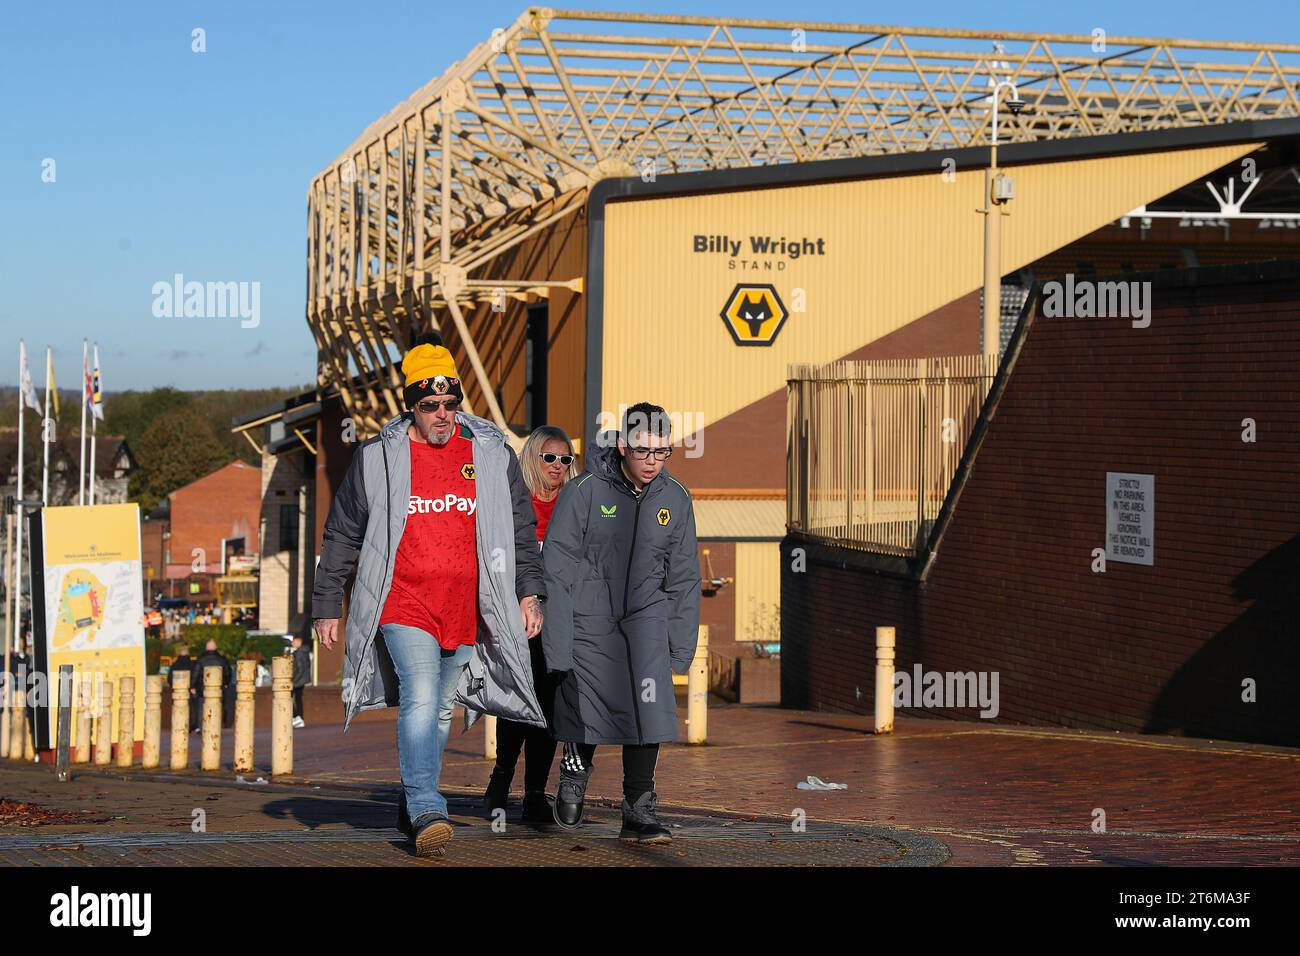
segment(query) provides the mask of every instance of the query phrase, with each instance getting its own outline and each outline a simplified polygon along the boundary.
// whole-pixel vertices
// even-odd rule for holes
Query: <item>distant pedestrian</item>
[[[195,663],[188,646],[181,646],[169,669],[168,678],[168,684],[169,690],[174,690],[176,674],[181,671],[190,672],[191,688],[194,680],[193,670]]]
[[[296,729],[305,727],[303,700],[304,689],[311,681],[312,666],[311,661],[311,652],[301,635],[294,635],[292,643],[293,673],[292,679],[293,693],[293,725]]]
[[[206,642],[204,653],[194,662],[194,669],[197,676],[197,684],[192,678],[191,711],[192,730],[200,729],[203,694],[203,676],[207,667],[216,666],[221,667],[222,707],[222,726],[227,728],[233,725],[233,691],[232,670],[229,660],[218,652],[216,641],[211,639]]]

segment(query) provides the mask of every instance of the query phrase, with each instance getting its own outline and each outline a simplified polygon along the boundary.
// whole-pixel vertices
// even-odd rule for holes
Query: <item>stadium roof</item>
[[[390,347],[404,339],[394,316],[443,308],[449,312],[476,374],[485,377],[460,308],[503,288],[514,296],[543,295],[555,285],[581,291],[581,280],[475,279],[474,271],[582,207],[590,186],[603,179],[978,146],[989,143],[993,84],[1008,81],[1025,105],[1019,115],[999,114],[999,141],[1025,142],[1300,116],[1300,45],[1121,36],[1051,34],[560,10],[532,7],[479,43],[450,68],[379,118],[313,180],[308,192],[308,319],[326,362],[321,384],[341,384],[356,376],[389,375]]]

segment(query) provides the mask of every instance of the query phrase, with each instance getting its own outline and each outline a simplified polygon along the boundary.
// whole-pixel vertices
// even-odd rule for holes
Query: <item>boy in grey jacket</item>
[[[555,736],[566,743],[554,813],[557,824],[570,829],[579,823],[596,744],[622,744],[624,772],[623,841],[666,844],[672,839],[655,814],[654,774],[660,742],[678,739],[678,724],[672,674],[685,674],[693,658],[698,637],[700,586],[693,507],[689,492],[663,469],[670,452],[670,421],[662,408],[643,402],[626,410],[620,434],[606,433],[587,457],[587,471],[563,487],[549,526],[543,556],[549,615],[541,638],[549,672],[558,674],[554,718]]]

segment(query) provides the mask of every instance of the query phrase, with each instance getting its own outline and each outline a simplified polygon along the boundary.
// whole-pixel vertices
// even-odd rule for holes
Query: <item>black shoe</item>
[[[404,787],[399,788],[398,819],[397,825],[399,830],[410,838],[414,833],[412,822],[409,816]]]
[[[453,829],[449,821],[444,817],[428,817],[415,828],[412,839],[415,855],[422,858],[442,857],[445,852],[445,847],[452,839]]]
[[[506,774],[499,768],[494,768],[484,794],[483,801],[484,808],[491,814],[498,809],[505,809],[508,802],[512,773]]]
[[[556,798],[553,809],[553,819],[561,828],[574,829],[582,822],[583,806],[589,775],[588,771],[572,771],[562,768]]]
[[[622,827],[619,837],[620,841],[656,845],[672,843],[672,836],[659,820],[655,814],[656,792],[650,791],[641,795],[633,806],[625,798],[622,804]]]
[[[540,790],[525,791],[522,803],[523,808],[522,817],[522,823],[536,825],[548,824],[554,821],[554,814],[550,803],[544,791]]]

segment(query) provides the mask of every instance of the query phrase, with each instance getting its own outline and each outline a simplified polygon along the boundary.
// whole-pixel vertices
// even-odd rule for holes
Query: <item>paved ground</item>
[[[710,709],[708,746],[666,745],[657,771],[661,803],[678,839],[668,848],[624,848],[616,840],[621,771],[617,748],[600,749],[590,791],[593,820],[578,832],[537,831],[509,819],[504,833],[494,832],[476,809],[487,774],[481,729],[452,734],[442,777],[458,830],[448,864],[575,863],[586,865],[788,864],[909,865],[1259,865],[1300,863],[1300,751],[1198,740],[904,719],[892,736],[874,737],[865,718],[732,705]],[[0,762],[0,798],[79,813],[73,820],[24,827],[0,813],[0,863],[331,864],[441,865],[411,859],[394,825],[397,771],[392,719],[355,724],[345,736],[338,725],[314,725],[296,732],[295,775],[264,783],[239,783],[232,771],[177,773],[80,767],[70,784],[57,784],[49,767]],[[811,774],[849,787],[838,791],[800,791],[794,785]],[[258,757],[269,755],[269,734],[258,732]],[[201,817],[207,832],[194,833],[195,817]],[[1093,830],[1104,812],[1105,833]]]

